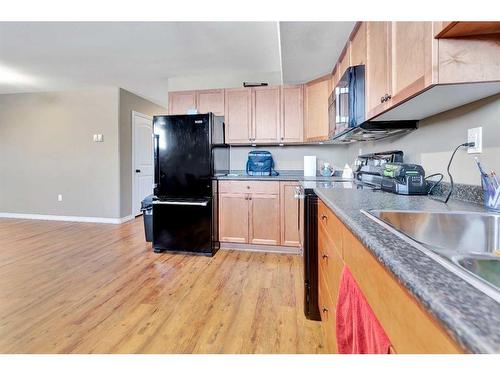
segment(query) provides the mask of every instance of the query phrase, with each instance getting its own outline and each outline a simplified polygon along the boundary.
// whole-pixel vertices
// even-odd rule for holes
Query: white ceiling
[[[283,65],[282,69],[283,73],[283,81],[286,83],[299,83],[306,82],[332,72],[334,65],[343,49],[347,40],[355,25],[355,22],[280,22],[281,50]]]
[[[271,76],[282,71],[285,83],[303,82],[330,71],[353,26],[354,22],[301,22],[289,23],[263,22],[101,22],[97,23],[1,22],[0,27],[0,93],[32,92],[69,89],[98,86],[115,86],[122,87],[164,105],[169,81],[183,77],[238,77],[238,82],[247,75],[251,79]],[[280,53],[280,35],[281,39],[281,58]]]

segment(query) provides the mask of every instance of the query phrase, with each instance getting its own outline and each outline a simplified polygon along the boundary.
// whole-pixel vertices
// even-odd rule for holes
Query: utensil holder
[[[489,210],[500,212],[500,186],[495,186],[491,179],[488,175],[482,174],[481,177],[483,196],[484,206]]]

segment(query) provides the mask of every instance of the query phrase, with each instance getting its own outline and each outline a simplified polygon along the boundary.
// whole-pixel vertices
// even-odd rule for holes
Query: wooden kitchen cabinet
[[[277,143],[280,141],[281,115],[281,91],[279,86],[264,87],[256,87],[251,89],[252,97],[252,120],[251,137],[254,143],[264,144],[265,143]]]
[[[459,21],[447,22],[441,21],[435,23],[437,27],[434,33],[437,38],[453,38],[475,36],[480,36],[496,34],[500,34],[500,22],[496,21],[490,22]]]
[[[249,232],[249,243],[259,245],[280,245],[280,221],[279,198],[279,194],[262,194],[254,193],[249,196],[250,201],[249,218],[250,223]]]
[[[328,99],[332,89],[332,83],[331,76],[328,75],[316,80],[310,82],[305,85],[305,114],[304,129],[306,141],[323,141],[328,139],[329,128],[328,113]]]
[[[350,51],[350,66],[362,65],[366,65],[367,58],[366,57],[367,50],[366,29],[366,22],[361,22],[357,30],[349,42],[350,44],[349,53]]]
[[[341,79],[347,69],[351,66],[350,62],[350,58],[349,43],[348,43],[341,54],[339,60],[337,67],[338,73],[339,74],[338,78]]]
[[[264,181],[242,181],[226,180],[219,182],[219,238],[221,242],[227,242],[263,245],[280,245],[280,213],[279,182],[275,181],[270,182]]]
[[[281,231],[280,240],[280,244],[283,246],[300,247],[299,228],[299,202],[295,197],[295,193],[298,183],[296,182],[282,181],[280,184],[280,213],[281,217],[280,222]]]
[[[367,65],[365,73],[366,79],[366,86],[365,90],[366,94],[365,103],[366,118],[369,119],[382,112],[388,107],[390,98],[391,76],[390,39],[390,34],[391,22],[367,22]]]
[[[390,42],[390,54],[389,71],[391,75],[390,80],[390,88],[387,93],[392,97],[388,102],[389,106],[396,104],[419,92],[432,83],[433,77],[433,66],[432,62],[433,44],[434,40],[432,30],[432,22],[392,22],[389,28],[391,33]]]
[[[216,89],[214,90],[200,90],[196,91],[196,98],[197,108],[199,113],[204,113],[213,112],[217,116],[224,116],[224,89]]]
[[[249,237],[249,203],[248,194],[244,193],[219,193],[219,241],[238,243],[248,243]]]
[[[348,267],[355,280],[388,337],[393,347],[392,352],[403,353],[424,353],[428,354],[437,353],[463,353],[463,349],[448,334],[435,319],[425,309],[373,255],[350,231],[323,202],[319,200],[318,209],[318,251],[319,291],[320,311],[322,319],[322,328],[326,339],[327,349],[331,352],[336,352],[335,327],[335,311],[342,270],[344,266]]]
[[[282,111],[279,143],[298,143],[303,142],[304,120],[304,99],[303,94],[304,90],[303,85],[285,85],[281,87],[281,111]]]
[[[196,91],[179,91],[177,92],[169,92],[168,97],[168,111],[169,115],[177,115],[186,114],[189,109],[196,109]]]
[[[251,89],[247,88],[240,88],[236,89],[225,89],[225,116],[226,142],[229,143],[243,144],[251,142],[253,137],[251,132],[252,124],[252,100]]]

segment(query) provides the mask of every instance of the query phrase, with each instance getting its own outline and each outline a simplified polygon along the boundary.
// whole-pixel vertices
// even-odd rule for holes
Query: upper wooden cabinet
[[[348,44],[342,53],[340,57],[339,61],[337,65],[338,76],[339,80],[344,74],[348,67],[351,66],[350,59],[350,57],[349,44]]]
[[[236,89],[225,89],[225,109],[224,113],[225,117],[226,142],[239,144],[251,142],[253,137],[252,132],[252,101],[251,90],[246,88],[240,88]]]
[[[287,85],[285,86],[270,86],[250,88],[230,89],[225,89],[225,107],[226,141],[233,144],[264,144],[295,143],[303,141],[303,113],[304,109],[303,102],[303,85]]]
[[[303,92],[304,90],[303,85],[286,85],[281,87],[281,106],[282,112],[280,134],[280,143],[286,143],[303,142],[304,120],[304,103]]]
[[[171,115],[177,115],[186,114],[189,109],[197,109],[199,113],[205,113],[212,112],[219,117],[224,115],[224,89],[215,89],[213,90],[181,91],[173,92],[169,92],[168,109],[168,113]]]
[[[305,118],[304,125],[305,139],[308,141],[322,141],[328,139],[329,128],[328,115],[328,99],[332,89],[331,87],[332,83],[331,76],[326,76],[317,80],[310,82],[305,85]]]
[[[433,81],[433,66],[432,62],[433,44],[432,22],[393,22],[388,25],[390,32],[390,60],[388,66],[390,70],[390,88],[388,92],[391,98],[389,102],[389,106],[404,100],[422,90]]]
[[[367,22],[367,64],[365,73],[366,77],[365,98],[365,103],[366,118],[368,119],[381,112],[387,108],[390,88],[391,70],[391,62],[389,50],[390,40],[390,22]]]
[[[446,22],[440,21],[442,22],[435,22],[436,28],[434,33],[437,38],[451,38],[483,35],[500,34],[500,22],[482,22],[460,21]]]
[[[168,97],[168,113],[171,115],[175,115],[186,114],[189,109],[196,109],[196,91],[180,91],[178,92],[169,92]]]
[[[350,46],[349,48],[350,58],[350,66],[362,65],[366,65],[366,56],[367,52],[366,43],[366,22],[361,22],[358,27],[353,36],[349,42]]]
[[[196,91],[196,98],[197,108],[199,113],[204,113],[213,112],[217,116],[224,116],[224,89],[217,89],[215,90],[202,90]]]
[[[253,142],[258,143],[276,143],[280,141],[281,113],[281,91],[279,86],[274,86],[272,87],[257,87],[251,89],[252,97],[252,122],[251,137]]]

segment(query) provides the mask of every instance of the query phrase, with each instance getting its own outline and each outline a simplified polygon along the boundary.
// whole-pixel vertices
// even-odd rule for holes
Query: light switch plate
[[[469,154],[482,153],[482,127],[478,127],[474,128],[468,129],[468,134],[467,141],[470,142],[474,142],[475,146],[474,147],[470,147],[468,148],[468,152]]]
[[[58,194],[58,199],[57,199],[60,203],[63,199],[62,194]]]
[[[98,134],[97,136],[98,142],[103,142],[103,135],[102,134]]]

